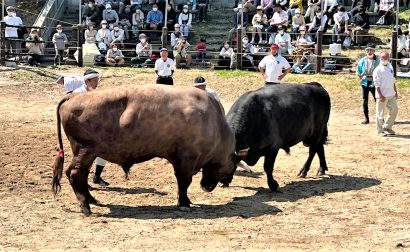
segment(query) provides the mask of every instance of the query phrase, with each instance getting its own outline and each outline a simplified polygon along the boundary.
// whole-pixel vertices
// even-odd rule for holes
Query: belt
[[[157,76],[160,78],[172,78],[172,76]]]
[[[279,82],[265,82],[265,85],[269,85],[280,84]]]

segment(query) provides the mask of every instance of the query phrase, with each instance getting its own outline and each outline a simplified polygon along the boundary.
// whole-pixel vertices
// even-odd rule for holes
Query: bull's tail
[[[53,172],[52,189],[55,197],[57,194],[61,189],[60,181],[62,177],[64,162],[64,155],[63,144],[61,134],[61,122],[60,113],[59,111],[62,104],[69,99],[69,96],[65,96],[60,102],[57,107],[57,130],[59,145],[58,155],[55,160],[53,167]]]

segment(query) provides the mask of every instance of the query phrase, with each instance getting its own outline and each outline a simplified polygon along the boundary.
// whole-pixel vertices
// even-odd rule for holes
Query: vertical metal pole
[[[2,21],[4,19],[5,7],[5,2],[6,1],[2,0],[2,11],[1,16],[2,20],[1,18]]]
[[[78,26],[77,29],[77,34],[78,52],[78,66],[81,67],[83,66],[83,52],[82,48],[83,40],[83,28],[82,26]]]
[[[393,67],[394,75],[396,78],[397,74],[397,39],[398,33],[397,31],[393,31],[392,34],[391,52],[390,58],[392,59],[391,62],[391,63]]]
[[[79,0],[79,22],[77,23],[82,24],[82,11],[81,0]]]
[[[237,69],[242,69],[242,52],[243,54],[242,45],[242,38],[243,36],[242,31],[243,33],[242,27],[238,28],[237,29],[237,51],[236,55],[237,63]]]
[[[400,0],[397,0],[396,9],[396,32],[398,32],[399,26],[399,16],[400,4]]]
[[[323,32],[324,31],[321,30],[317,31],[317,41],[316,50],[315,54],[317,55],[316,68],[316,73],[320,73],[322,68],[322,48],[323,36]]]
[[[164,23],[164,27],[167,27],[168,13],[168,9],[167,11],[168,5],[168,0],[164,0],[166,1],[165,10],[165,16]]]
[[[162,48],[167,48],[167,35],[168,31],[167,26],[164,26],[162,29],[162,37],[161,41],[162,45]]]
[[[0,39],[1,37],[0,44],[0,63],[3,64],[5,63],[5,51],[6,47],[5,42],[6,41],[4,31],[5,33],[6,24],[3,20],[0,24],[1,30],[0,28],[1,34],[2,32]]]

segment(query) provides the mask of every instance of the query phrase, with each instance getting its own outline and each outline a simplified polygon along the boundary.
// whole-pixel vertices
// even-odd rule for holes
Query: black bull
[[[329,118],[331,105],[329,96],[326,90],[318,83],[307,83],[305,84],[289,84],[267,85],[257,90],[243,94],[233,105],[227,115],[227,120],[236,138],[236,150],[249,148],[248,154],[244,161],[251,166],[256,164],[260,157],[265,156],[264,169],[267,175],[268,185],[272,192],[278,190],[278,184],[273,178],[273,168],[279,149],[284,149],[288,154],[291,147],[302,141],[304,145],[309,147],[309,155],[307,160],[298,175],[305,178],[310,168],[312,160],[317,152],[320,162],[318,175],[323,175],[327,169],[323,144],[327,141],[328,132],[327,125]],[[232,181],[234,170],[231,175],[221,182],[226,186]]]
[[[95,158],[100,157],[106,160],[121,165],[126,172],[133,164],[146,161],[155,157],[166,158],[173,166],[178,185],[178,206],[183,210],[189,210],[190,201],[187,195],[187,190],[192,181],[192,176],[202,168],[202,175],[201,186],[205,191],[212,191],[221,179],[230,175],[240,158],[235,152],[235,139],[226,121],[225,116],[219,102],[205,92],[195,88],[180,88],[158,85],[110,90],[99,90],[81,94],[73,94],[65,96],[59,104],[57,110],[57,124],[60,152],[54,165],[53,190],[55,194],[61,189],[60,182],[63,171],[64,156],[61,132],[61,124],[70,143],[73,154],[73,159],[65,172],[80,204],[82,212],[87,216],[91,213],[89,205],[97,202],[89,192],[87,180],[90,168]]]

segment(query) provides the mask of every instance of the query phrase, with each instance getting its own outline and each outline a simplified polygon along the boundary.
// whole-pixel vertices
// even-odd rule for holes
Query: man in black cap
[[[375,56],[375,45],[371,44],[368,44],[365,50],[367,55],[361,58],[358,63],[356,72],[360,79],[362,89],[363,105],[363,111],[365,119],[361,124],[369,124],[369,116],[368,103],[369,91],[376,102],[375,93],[375,87],[373,81],[373,72],[375,68],[379,65],[380,61],[379,57]]]
[[[175,65],[174,61],[172,59],[168,58],[168,51],[165,47],[160,50],[161,58],[157,59],[155,63],[155,71],[158,76],[156,82],[158,84],[173,85],[173,81],[172,76],[176,68]]]

